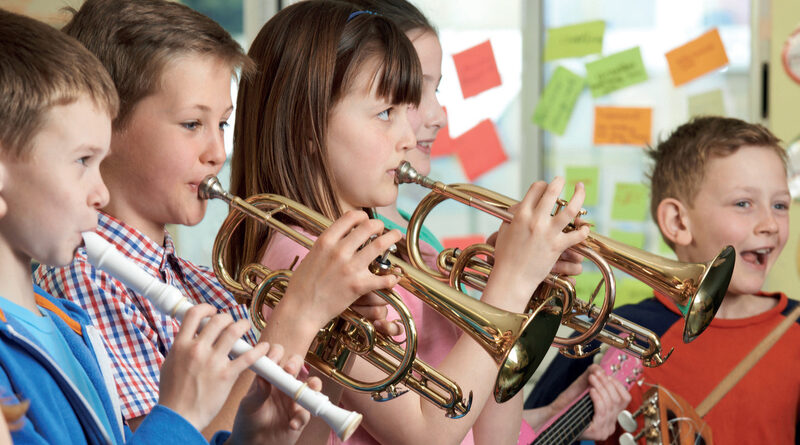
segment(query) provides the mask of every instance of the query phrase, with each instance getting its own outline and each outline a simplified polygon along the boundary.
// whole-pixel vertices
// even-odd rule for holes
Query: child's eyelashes
[[[91,156],[83,156],[79,158],[78,158],[76,162],[85,167],[86,166],[88,166]]]
[[[179,125],[188,130],[193,131],[199,129],[203,124],[199,121],[186,121],[188,122],[183,122]],[[218,127],[221,132],[228,128],[230,124],[225,120],[219,122]]]
[[[180,125],[186,129],[191,131],[195,130],[201,126],[200,122],[196,121],[187,121],[189,122],[184,122],[180,124]]]
[[[384,121],[388,121],[390,116],[391,110],[392,112],[393,107],[391,107],[378,113],[377,117],[382,120]]]
[[[772,206],[777,210],[782,210],[784,211],[789,209],[789,203],[785,202],[777,202],[779,203],[776,203]]]

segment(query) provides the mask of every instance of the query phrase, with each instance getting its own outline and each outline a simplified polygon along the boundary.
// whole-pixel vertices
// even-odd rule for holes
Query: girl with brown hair
[[[264,26],[248,52],[259,68],[241,83],[238,96],[231,189],[239,197],[268,192],[283,195],[335,219],[346,213],[392,204],[397,197],[394,170],[418,142],[408,118],[409,108],[420,105],[422,74],[415,48],[398,26],[378,14],[334,1],[302,1],[281,11]],[[341,404],[365,414],[362,430],[352,437],[351,443],[460,443],[484,411],[502,407],[510,412],[503,425],[493,425],[495,442],[516,443],[521,417],[522,395],[500,406],[489,400],[498,367],[476,342],[460,333],[439,315],[401,288],[400,293],[416,319],[426,323],[419,335],[419,350],[433,366],[473,393],[472,410],[459,420],[447,419],[441,410],[411,392],[384,404],[375,404],[368,395],[347,391],[341,394]],[[505,310],[523,312],[532,293],[565,249],[585,238],[588,229],[563,234],[562,227],[576,216],[583,199],[583,186],[577,186],[575,197],[566,210],[555,217],[549,215],[564,182],[558,178],[551,184],[535,183],[516,209],[514,223],[502,227],[499,235],[497,264],[481,300]],[[283,235],[252,227],[235,244],[241,246],[230,258],[234,270],[256,260],[273,269],[287,268],[307,252]],[[381,372],[356,357],[349,373],[356,378],[370,381],[385,377]],[[292,338],[272,338],[286,347],[289,353],[304,352],[309,346]],[[311,424],[305,434],[328,434]],[[285,312],[280,320],[290,320]],[[282,308],[279,303],[272,317]]]

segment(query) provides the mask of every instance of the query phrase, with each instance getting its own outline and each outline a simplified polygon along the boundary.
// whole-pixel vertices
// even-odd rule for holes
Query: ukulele
[[[678,445],[713,445],[713,441],[710,427],[704,422],[691,405],[679,396],[660,386],[653,386],[644,393],[642,406],[632,415],[628,411],[623,411],[618,418],[620,424],[627,432],[620,437],[620,445],[635,445],[638,440],[644,438],[647,445],[673,444]],[[631,433],[637,429],[639,425],[634,418],[643,414],[644,426],[635,436]]]
[[[569,444],[577,440],[590,424],[594,415],[594,406],[589,394],[589,387],[561,412],[549,420],[531,445],[558,445]],[[603,368],[607,375],[614,377],[628,389],[639,380],[643,370],[641,362],[633,356],[615,348],[609,348],[603,356],[599,365]]]

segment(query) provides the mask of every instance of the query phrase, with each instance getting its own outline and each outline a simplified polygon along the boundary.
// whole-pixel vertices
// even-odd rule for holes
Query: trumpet
[[[460,386],[416,357],[417,334],[413,319],[400,297],[393,290],[386,289],[375,292],[398,312],[406,334],[405,347],[375,330],[371,324],[349,309],[321,330],[306,356],[307,363],[350,390],[370,392],[375,400],[386,400],[398,396],[397,386],[402,385],[443,409],[447,417],[458,418],[466,414],[471,407],[472,393],[464,401]],[[371,264],[372,273],[396,273],[400,278],[399,284],[458,326],[480,344],[500,367],[494,386],[495,401],[502,402],[508,400],[522,388],[543,358],[560,324],[562,312],[559,298],[547,298],[529,314],[507,312],[476,300],[436,280],[388,252]],[[265,321],[261,314],[264,306],[274,307],[280,302],[292,271],[272,271],[260,264],[249,264],[234,278],[227,270],[225,260],[232,235],[244,218],[250,217],[310,249],[313,243],[306,235],[282,221],[293,219],[296,224],[318,235],[332,223],[329,219],[315,211],[282,196],[270,194],[255,195],[244,199],[231,195],[221,187],[217,178],[209,175],[199,186],[199,196],[203,199],[217,198],[228,202],[231,210],[216,237],[213,250],[213,265],[219,281],[239,299],[250,304],[249,311],[257,328],[263,328]],[[342,368],[352,352],[389,375],[379,382],[361,382],[346,375]]]
[[[563,301],[563,324],[576,330],[580,335],[572,338],[554,337],[553,346],[559,347],[561,353],[571,358],[582,358],[596,351],[586,348],[587,343],[594,339],[629,352],[651,367],[661,365],[672,351],[662,357],[660,339],[655,333],[612,313],[615,295],[615,280],[611,265],[643,282],[658,292],[671,298],[679,307],[684,316],[683,341],[687,343],[699,336],[712,320],[724,297],[734,269],[735,253],[733,247],[727,246],[713,259],[706,263],[686,263],[667,259],[596,234],[592,232],[586,240],[570,248],[596,264],[603,277],[588,302],[578,299],[573,285],[562,277],[551,274],[532,296],[531,305],[559,293]],[[436,205],[447,199],[452,199],[495,216],[506,222],[511,222],[513,216],[507,209],[518,202],[488,189],[468,184],[447,185],[418,174],[408,162],[403,162],[396,171],[395,179],[398,184],[415,183],[432,190],[419,204],[409,220],[405,249],[412,265],[459,289],[464,282],[480,290],[484,286],[492,267],[490,263],[480,259],[477,255],[493,256],[494,248],[484,244],[470,246],[463,250],[447,249],[439,254],[437,261],[438,270],[428,267],[423,260],[419,248],[419,236],[424,219]],[[601,308],[592,303],[602,285],[606,291]],[[566,204],[565,200],[559,200],[556,213]],[[576,226],[572,223],[563,230],[574,230]],[[580,316],[594,320],[591,324]]]
[[[193,306],[177,288],[163,283],[143,270],[94,232],[84,232],[83,236],[89,261],[96,267],[109,273],[137,292],[147,297],[161,312],[170,314],[181,322],[187,310]],[[300,382],[267,357],[260,357],[250,368],[271,383],[279,390],[290,396],[313,415],[318,416],[327,423],[340,439],[347,440],[359,425],[363,417],[360,413],[346,410],[335,405],[322,393],[309,389],[306,383]],[[238,356],[253,348],[240,338],[234,344],[231,350],[231,355]]]

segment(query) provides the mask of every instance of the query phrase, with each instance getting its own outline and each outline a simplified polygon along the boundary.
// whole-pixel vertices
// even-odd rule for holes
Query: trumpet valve
[[[562,209],[568,205],[568,201],[563,199],[558,198],[556,202],[556,207],[552,214],[554,216],[559,213]],[[579,217],[584,216],[588,213],[587,210],[583,209],[580,209],[577,216]]]

